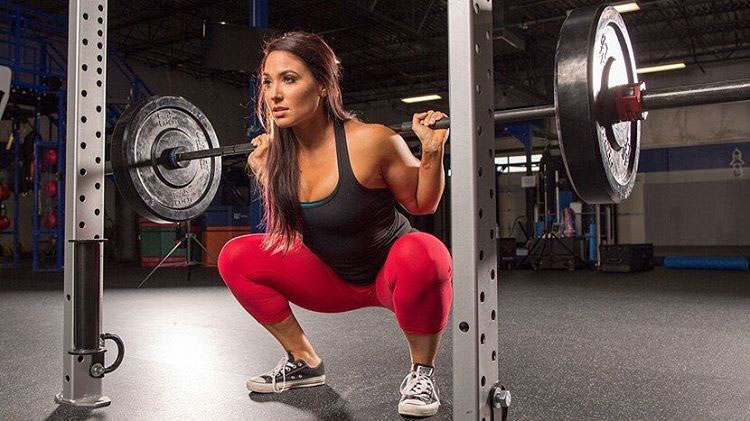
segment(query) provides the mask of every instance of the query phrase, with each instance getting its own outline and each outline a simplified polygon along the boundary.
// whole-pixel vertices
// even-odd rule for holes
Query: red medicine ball
[[[53,212],[49,212],[44,215],[43,219],[43,223],[46,228],[52,229],[56,227],[57,222],[57,218],[55,213]]]
[[[48,165],[56,165],[58,161],[58,155],[57,150],[53,149],[47,149],[44,155],[45,160]]]
[[[56,196],[57,192],[57,181],[51,180],[53,181],[49,181],[44,184],[44,190],[47,195],[47,196],[52,197]]]

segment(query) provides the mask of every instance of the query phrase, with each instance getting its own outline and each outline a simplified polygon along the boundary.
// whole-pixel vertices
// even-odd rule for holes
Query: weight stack
[[[246,226],[206,226],[203,235],[202,241],[209,253],[203,252],[203,266],[210,267],[216,267],[217,264],[215,258],[217,258],[223,246],[231,239],[243,235],[250,234],[252,228],[248,225]]]
[[[626,244],[624,245],[600,245],[600,252],[601,264],[599,270],[603,272],[633,272],[649,270],[653,269],[654,261],[653,244]]]

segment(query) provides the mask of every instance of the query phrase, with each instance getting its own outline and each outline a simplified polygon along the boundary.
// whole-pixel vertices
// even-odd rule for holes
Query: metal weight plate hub
[[[219,148],[219,143],[214,130],[206,116],[195,106],[183,98],[170,96],[156,96],[141,101],[129,107],[117,122],[112,136],[111,153],[113,173],[118,188],[123,196],[141,216],[157,223],[177,222],[192,219],[203,213],[215,196],[221,177],[221,156],[184,161],[175,168],[167,163],[166,154],[175,148],[181,152]]]
[[[587,203],[618,203],[627,198],[632,190],[636,178],[640,145],[641,121],[617,122],[612,119],[614,103],[610,88],[638,82],[633,50],[623,19],[613,7],[600,6],[573,11],[563,24],[557,47],[555,81],[555,103],[560,146],[570,180],[579,196]]]

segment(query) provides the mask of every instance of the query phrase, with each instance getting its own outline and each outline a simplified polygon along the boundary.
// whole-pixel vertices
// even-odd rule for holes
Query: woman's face
[[[321,101],[325,94],[325,90],[315,79],[303,61],[296,56],[286,51],[273,51],[267,56],[263,70],[262,86],[264,100],[268,108],[272,113],[273,119],[280,128],[285,128],[294,126],[312,117],[317,110],[322,106]]]

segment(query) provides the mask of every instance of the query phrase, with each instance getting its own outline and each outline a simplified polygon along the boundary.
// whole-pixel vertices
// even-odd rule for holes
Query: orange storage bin
[[[214,258],[218,258],[219,253],[224,245],[231,239],[242,235],[251,234],[250,226],[207,226],[203,232],[202,242],[210,253],[210,255],[203,251],[203,266],[215,267],[217,263]]]

